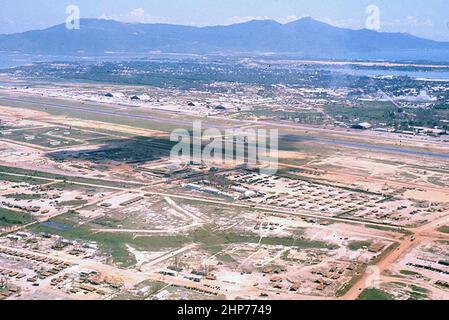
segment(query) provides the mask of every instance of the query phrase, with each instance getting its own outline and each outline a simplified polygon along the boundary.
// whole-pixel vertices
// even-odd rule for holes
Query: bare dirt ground
[[[440,227],[449,224],[448,218],[449,212],[444,207],[449,201],[449,190],[444,184],[448,161],[370,151],[346,147],[330,147],[320,144],[315,148],[301,148],[280,152],[280,167],[302,179],[345,188],[360,189],[367,192],[375,192],[405,201],[411,200],[424,203],[426,210],[436,202],[440,211],[430,212],[418,227],[404,225],[398,226],[380,221],[370,221],[343,215],[329,216],[323,213],[302,209],[292,209],[285,205],[255,204],[249,200],[233,201],[213,196],[183,193],[171,189],[180,179],[159,178],[148,179],[142,187],[131,188],[111,187],[114,193],[101,200],[97,197],[76,209],[112,201],[111,209],[120,209],[124,200],[132,200],[135,194],[165,197],[171,209],[194,221],[179,228],[167,229],[168,233],[182,233],[191,229],[204,227],[209,221],[204,217],[199,217],[178,203],[182,201],[196,201],[204,205],[213,205],[216,209],[230,208],[234,210],[258,210],[261,216],[266,215],[265,221],[279,225],[270,232],[276,235],[289,235],[292,229],[303,228],[307,230],[304,234],[317,240],[330,239],[344,247],[339,252],[346,253],[345,239],[369,240],[397,244],[396,248],[382,255],[371,265],[377,268],[383,283],[392,281],[389,271],[409,255],[415,255],[416,249],[430,241],[449,241],[449,235],[436,231]],[[174,255],[194,250],[195,246],[187,245],[152,262],[141,264],[143,271],[122,268],[90,259],[83,259],[61,252],[54,252],[50,255],[85,268],[92,268],[108,275],[121,277],[129,288],[147,279],[162,281],[168,284],[185,286],[224,295],[228,298],[247,297],[257,298],[268,290],[258,287],[249,281],[242,283],[229,283],[228,278],[255,280],[260,275],[243,277],[239,272],[235,274],[228,270],[219,273],[225,280],[209,280],[199,283],[180,277],[162,276],[154,266],[165,262]],[[97,183],[82,185],[96,187],[103,181],[127,181],[113,177],[122,174],[134,174],[134,164],[109,163],[110,169],[101,171],[92,166],[80,167],[78,163],[76,169],[68,164],[57,163],[46,157],[47,150],[35,146],[31,143],[18,143],[0,140],[0,149],[4,158],[0,164],[20,168],[66,174],[72,177],[96,177]],[[52,116],[44,112],[0,106],[0,116],[10,120],[18,125],[71,126],[91,131],[112,131],[117,138],[122,135],[161,137],[165,133],[151,129],[144,129],[92,120],[82,120],[59,116]],[[279,125],[287,131],[300,134],[323,135],[376,144],[379,138],[378,133],[359,133],[323,128]],[[439,152],[448,150],[442,142],[398,137],[389,134],[382,137],[382,144],[408,147]],[[361,292],[370,286],[371,273],[365,269],[353,286],[340,299],[357,299]],[[276,299],[319,299],[338,298],[315,294],[306,294],[272,290],[269,297]],[[97,232],[138,235],[157,232],[153,230],[106,227],[93,230]],[[278,261],[282,255],[287,253],[284,248],[262,263]],[[264,251],[259,249],[249,253],[249,260],[257,258]],[[230,227],[249,228],[242,219]],[[427,283],[425,288],[434,289],[439,298],[444,292]],[[371,256],[365,251],[357,253],[362,261]],[[96,149],[98,145],[91,143],[82,150]],[[304,268],[304,273],[289,272],[297,277],[305,275],[308,269]],[[120,198],[121,193],[133,193],[132,197]],[[58,213],[42,219],[44,221],[61,214]],[[18,249],[24,253],[31,253],[29,249]],[[413,284],[417,282],[413,279],[406,279]],[[437,184],[433,178],[442,178]],[[221,169],[232,170],[228,165]],[[97,218],[95,210],[91,219]],[[400,211],[392,206],[392,211]],[[245,257],[243,265],[248,265]]]

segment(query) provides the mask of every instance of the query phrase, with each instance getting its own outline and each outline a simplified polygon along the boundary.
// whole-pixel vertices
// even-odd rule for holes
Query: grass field
[[[354,241],[349,243],[348,248],[353,251],[356,251],[366,247],[369,247],[371,244],[371,242],[367,241]]]
[[[342,121],[348,121],[354,119],[360,119],[357,121],[361,122],[380,123],[378,122],[386,123],[390,123],[394,121],[394,112],[396,108],[392,103],[388,102],[373,102],[367,101],[365,102],[360,102],[355,106],[340,105],[334,104],[329,105],[325,106],[325,112],[336,119]]]
[[[443,226],[439,228],[438,231],[444,233],[449,233],[449,226]]]
[[[248,234],[243,235],[231,232],[225,233],[215,232],[207,227],[193,231],[189,234],[152,236],[148,235],[137,236],[127,233],[103,233],[95,231],[96,227],[94,222],[86,222],[75,212],[71,211],[52,220],[48,223],[35,225],[30,228],[33,232],[40,232],[59,235],[68,239],[90,241],[97,242],[103,251],[111,255],[113,261],[123,267],[129,267],[136,263],[134,256],[128,250],[126,245],[129,245],[138,250],[143,251],[159,251],[174,248],[178,248],[190,243],[198,243],[206,250],[215,248],[219,248],[223,245],[227,245],[237,243],[259,243],[260,238],[256,235]],[[324,248],[333,249],[337,246],[324,242],[299,238],[295,239],[290,237],[266,237],[262,239],[261,243],[267,245],[280,245],[303,249],[308,248]]]
[[[379,289],[375,289],[373,288],[371,289],[365,289],[360,295],[358,299],[359,300],[372,300],[370,301],[377,300],[394,300],[394,297],[390,294]]]
[[[106,187],[129,188],[133,188],[144,186],[137,183],[120,182],[78,177],[61,175],[37,171],[23,169],[4,166],[0,166],[0,179],[15,182],[26,182],[32,184],[40,184],[50,182],[47,180],[58,180],[67,181],[75,183],[80,183],[96,185]],[[9,174],[14,174],[28,176],[24,177],[13,176]]]
[[[42,197],[38,194],[33,194],[15,193],[17,194],[12,194],[4,195],[5,199],[6,198],[18,200],[34,200],[39,199]]]
[[[27,177],[11,175],[7,173],[1,172],[0,173],[0,180],[2,181],[6,181],[16,183],[27,183],[31,185],[38,185],[45,184],[51,181],[48,180],[34,177]],[[4,171],[2,170],[0,169],[0,171]]]
[[[400,272],[402,275],[411,276],[421,276],[421,274],[413,271],[407,270],[400,270]]]
[[[136,261],[133,255],[127,249],[126,244],[130,245],[138,250],[147,251],[158,251],[168,248],[175,248],[181,246],[190,240],[184,236],[163,237],[136,237],[132,234],[110,233],[101,233],[93,231],[89,224],[84,224],[80,225],[80,221],[84,223],[76,212],[71,211],[50,221],[50,223],[33,225],[30,229],[34,232],[39,232],[58,235],[70,240],[93,241],[98,243],[103,252],[110,255],[114,263],[123,267],[127,267],[135,265]]]
[[[45,112],[51,115],[68,117],[82,120],[97,121],[113,124],[124,125],[137,128],[155,130],[165,132],[170,132],[178,128],[183,127],[187,129],[191,129],[191,125],[187,125],[183,126],[178,124],[170,124],[167,120],[167,122],[155,120],[154,121],[150,120],[136,118],[132,118],[125,116],[88,112],[81,110],[66,108],[59,108],[55,106],[47,105],[44,107],[38,104],[30,104],[18,101],[8,101],[8,106]],[[35,99],[37,102],[42,101],[45,103],[49,102],[53,104],[59,102],[63,105],[79,107],[81,103],[76,103],[68,101],[44,99]],[[85,104],[81,107],[95,109],[100,111],[114,111],[118,109],[105,107],[104,105],[95,105]],[[146,115],[151,115],[151,112]]]
[[[35,128],[31,129],[27,129],[12,131],[10,135],[6,135],[2,136],[2,138],[13,141],[30,144],[51,149],[54,148],[66,147],[78,145],[82,143],[74,140],[66,139],[64,133],[70,133],[72,130],[61,128]],[[68,134],[67,137],[71,137]]]
[[[0,208],[0,227],[7,227],[17,225],[22,225],[30,223],[34,221],[36,220],[29,214],[25,213],[19,213],[9,210],[2,208]]]

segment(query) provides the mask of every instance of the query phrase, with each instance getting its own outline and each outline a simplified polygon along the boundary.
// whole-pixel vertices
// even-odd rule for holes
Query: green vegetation
[[[11,175],[7,173],[0,172],[0,180],[15,183],[27,183],[31,185],[39,185],[44,184],[49,182],[49,180],[26,176],[21,176]],[[0,169],[0,171],[4,171],[2,170]]]
[[[363,275],[366,269],[367,268],[358,268],[360,269],[356,271],[356,276],[353,277],[350,281],[339,288],[336,293],[336,296],[339,297],[343,296],[346,292],[348,292]],[[393,251],[399,247],[399,243],[395,242],[383,250],[384,251],[373,260],[371,261],[371,265],[375,265],[378,261],[382,260],[387,254]]]
[[[360,189],[338,185],[333,184],[325,181],[318,178],[313,179],[295,174],[294,172],[302,173],[301,170],[295,169],[279,169],[276,174],[276,176],[289,179],[296,180],[306,181],[310,183],[315,183],[313,184],[329,187],[334,187],[352,192],[360,193],[364,194],[382,196],[382,194],[368,191]],[[388,200],[387,196],[384,200]]]
[[[136,264],[135,258],[128,250],[127,245],[131,246],[137,250],[144,251],[157,251],[180,247],[190,243],[200,243],[204,249],[215,254],[221,251],[221,246],[236,243],[259,243],[261,237],[254,235],[245,235],[233,233],[218,233],[206,228],[196,230],[187,235],[159,236],[146,235],[144,236],[138,236],[128,233],[103,233],[96,230],[97,221],[91,222],[83,221],[76,212],[70,211],[45,223],[35,225],[31,227],[32,231],[59,235],[69,239],[77,240],[92,241],[97,242],[104,252],[111,255],[113,261],[121,266],[126,267]],[[321,248],[334,249],[339,247],[325,242],[318,241],[314,241],[302,238],[280,237],[266,237],[261,240],[261,244],[270,245],[280,245],[298,248]],[[231,261],[232,257],[223,256],[222,259]],[[108,226],[112,227],[113,223]]]
[[[143,297],[137,296],[129,294],[123,293],[124,294],[119,294],[113,297],[111,300],[124,301],[140,301],[146,299]]]
[[[353,276],[350,281],[344,284],[336,291],[336,295],[337,297],[341,297],[345,295],[357,282],[362,276],[362,272],[364,272],[364,269],[359,267],[357,271],[356,269],[356,276]]]
[[[402,275],[411,276],[421,276],[421,274],[413,271],[407,270],[400,270],[400,272]]]
[[[409,301],[410,300],[424,300],[428,298],[428,296],[427,295],[420,292],[413,291],[409,293],[410,295]]]
[[[399,287],[403,288],[407,288],[407,284],[403,283],[404,282],[400,282],[394,281],[396,282],[391,282],[391,284],[393,284]]]
[[[359,250],[363,248],[367,248],[371,246],[372,243],[369,241],[353,241],[348,244],[348,248],[353,251],[355,251]]]
[[[370,122],[385,123],[390,124],[396,121],[397,117],[396,112],[397,108],[392,103],[388,102],[373,102],[368,101],[364,102],[357,102],[357,106],[339,105],[334,104],[325,106],[325,112],[338,120],[348,122],[358,118],[358,122]]]
[[[32,228],[33,231],[48,233],[57,234],[66,238],[80,240],[97,242],[102,250],[111,256],[113,262],[122,267],[129,267],[136,264],[135,258],[128,250],[126,246],[127,244],[138,250],[147,251],[156,251],[168,248],[172,248],[181,246],[185,243],[185,239],[182,237],[134,237],[133,234],[109,233],[99,233],[92,230],[87,227],[83,226],[71,229],[58,230],[42,225],[38,225]]]
[[[445,233],[449,233],[449,226],[444,226],[442,227],[441,227],[437,230],[440,232]]]
[[[151,130],[155,130],[169,133],[178,128],[182,128],[191,129],[191,121],[189,126],[187,119],[185,127],[179,124],[172,124],[168,121],[163,120],[168,116],[161,114],[161,120],[155,120],[134,118],[119,114],[115,115],[100,113],[104,110],[108,111],[117,109],[106,108],[104,105],[84,105],[83,108],[89,108],[93,110],[99,110],[99,112],[88,112],[86,111],[67,108],[60,108],[56,106],[45,105],[45,112],[54,115],[91,121],[97,121],[114,124],[129,126],[131,127]],[[18,102],[11,101],[9,104],[11,107],[16,106],[22,108],[33,110],[42,111],[43,107],[39,105],[30,104],[18,101]],[[154,110],[152,113],[145,113],[149,116],[157,114]],[[70,104],[66,101],[63,101],[65,105]],[[74,107],[80,107],[75,105],[74,105]]]
[[[335,249],[339,247],[337,245],[326,243],[326,242],[310,240],[303,238],[281,237],[265,237],[261,240],[259,236],[253,235],[243,235],[230,232],[231,233],[218,233],[204,229],[200,229],[191,234],[192,242],[199,243],[209,246],[225,244],[242,243],[259,243],[265,245],[280,245],[304,249],[307,248],[312,248]]]
[[[48,133],[52,135],[53,136],[59,136],[62,138],[68,138],[86,141],[94,139],[99,139],[107,137],[107,135],[98,132],[92,131],[87,131],[78,129],[70,128],[63,128],[57,127],[59,128],[51,128],[51,129]]]
[[[12,194],[4,195],[5,198],[19,200],[33,200],[40,199],[41,195],[37,194],[33,194],[15,193],[17,194]]]
[[[116,233],[103,233],[97,232],[88,224],[80,224],[81,220],[76,212],[71,211],[54,219],[44,224],[36,224],[30,228],[33,232],[37,232],[60,235],[65,238],[73,240],[92,241],[97,242],[100,247],[105,253],[110,255],[114,263],[123,267],[127,267],[135,265],[136,261],[134,256],[129,251],[126,245],[130,245],[137,250],[148,251],[158,251],[163,249],[179,247],[188,242],[188,238],[184,236],[174,236],[136,237],[132,234]]]
[[[429,290],[426,289],[412,284],[411,286],[410,284],[410,288],[415,292],[420,293],[429,293]]]
[[[215,257],[220,261],[226,263],[233,263],[237,261],[231,257],[233,256],[229,256],[231,255],[224,253],[220,253],[222,254],[219,254]]]
[[[60,202],[58,205],[58,206],[63,207],[77,207],[85,205],[89,201],[85,200],[71,200],[69,201]]]
[[[9,210],[1,208],[0,209],[0,227],[7,227],[17,225],[22,225],[30,223],[34,221],[36,220],[29,214],[27,213],[19,213]]]
[[[373,289],[366,289],[362,292],[358,298],[358,300],[394,300],[394,297],[390,294],[379,289],[371,288]]]
[[[404,229],[398,229],[398,227],[388,226],[384,226],[368,224],[364,227],[384,231],[396,231],[401,233],[405,235],[409,235],[413,234],[409,231]]]
[[[135,289],[138,290],[144,289],[145,294],[141,296],[142,295],[135,295],[124,293],[119,294],[112,298],[112,300],[119,300],[132,301],[143,300],[148,297],[152,295],[157,293],[164,288],[167,287],[167,284],[163,282],[159,281],[146,280],[142,282],[135,286]]]
[[[93,179],[80,177],[68,176],[24,169],[9,167],[0,165],[0,179],[17,182],[26,182],[32,184],[40,184],[47,183],[49,179],[56,180],[69,181],[73,183],[80,183],[96,185],[105,187],[129,188],[143,186],[137,183],[121,182],[110,181],[97,179]],[[28,176],[24,177],[13,176],[9,174],[13,174]],[[4,175],[7,178],[3,179]]]
[[[3,137],[6,139],[18,142],[25,143],[47,148],[59,148],[63,146],[65,147],[78,145],[82,143],[74,140],[65,139],[65,135],[63,136],[63,132],[70,132],[70,129],[58,128],[48,128],[45,127],[41,128],[27,129],[12,131],[10,135]]]
[[[296,111],[281,111],[281,110],[266,108],[268,109],[256,109],[246,112],[242,112],[241,115],[245,115],[247,114],[259,117],[267,117],[282,120],[290,120],[301,123],[314,124],[320,124],[324,121],[325,117],[324,113],[304,110]]]

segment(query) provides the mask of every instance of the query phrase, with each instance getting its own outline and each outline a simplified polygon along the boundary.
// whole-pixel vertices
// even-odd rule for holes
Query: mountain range
[[[290,23],[282,24],[272,20],[258,20],[226,26],[199,27],[163,24],[134,24],[102,19],[82,19],[80,30],[68,30],[64,23],[47,29],[7,35],[0,35],[0,51],[35,54],[78,55],[97,56],[106,52],[127,53],[147,53],[151,52],[174,53],[196,53],[200,54],[215,53],[294,53],[306,56],[333,57],[337,55],[374,54],[384,52],[393,52],[397,53],[412,52],[425,56],[426,51],[449,51],[449,43],[429,40],[403,33],[385,33],[365,29],[355,30],[336,27],[310,18],[304,18]]]

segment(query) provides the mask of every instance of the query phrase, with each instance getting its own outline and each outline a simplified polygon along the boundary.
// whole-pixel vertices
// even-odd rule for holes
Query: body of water
[[[137,59],[148,58],[148,55],[144,54],[113,54],[97,57],[89,57],[75,56],[71,57],[67,56],[35,55],[16,53],[8,53],[0,51],[0,69],[4,69],[29,65],[38,62],[74,62],[78,61],[93,62],[101,61],[112,62],[131,61]],[[374,69],[356,69],[349,67],[333,67],[324,68],[318,65],[316,67],[317,70],[324,70],[351,75],[358,76],[384,77],[389,76],[407,76],[411,78],[418,79],[440,80],[449,81],[449,72],[441,71],[437,69],[430,71],[403,71],[392,68],[386,70]],[[166,55],[162,54],[152,56],[152,58],[157,58],[162,59],[165,57],[169,58],[178,57],[186,58],[190,57],[181,54],[177,55]]]
[[[392,69],[388,70],[370,69],[331,69],[331,71],[343,73],[351,75],[359,76],[382,77],[392,76],[395,77],[409,77],[415,79],[443,80],[449,80],[449,72],[439,71],[401,71]]]
[[[41,223],[42,226],[53,229],[60,231],[64,231],[72,229],[71,227],[63,224],[52,221],[49,221]]]

